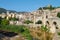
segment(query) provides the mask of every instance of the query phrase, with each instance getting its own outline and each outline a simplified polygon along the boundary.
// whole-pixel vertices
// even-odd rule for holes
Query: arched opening
[[[55,24],[56,29],[58,29],[57,24],[56,22],[53,22],[54,26]]]
[[[47,24],[50,24],[48,23],[50,22],[46,21]]]
[[[57,25],[57,23],[55,22],[52,23],[55,25]]]
[[[35,23],[38,24],[42,24],[42,22],[43,21],[39,20]]]

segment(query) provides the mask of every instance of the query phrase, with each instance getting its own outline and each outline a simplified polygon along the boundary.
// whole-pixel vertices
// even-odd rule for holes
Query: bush
[[[46,25],[44,28],[44,24],[42,27],[41,25],[41,30],[46,31],[44,32],[49,32],[50,31],[47,27]]]
[[[35,23],[37,24],[42,24],[42,21],[40,20]]]
[[[33,22],[29,20],[25,20],[24,23],[26,24],[33,23]]]
[[[57,15],[57,17],[59,17],[60,19],[60,11]]]
[[[52,5],[48,7],[40,7],[38,10],[42,10],[42,8],[45,10],[47,9],[52,10],[56,9],[56,7],[52,7]]]
[[[8,25],[9,24],[9,20],[3,19],[1,21],[1,25]]]
[[[23,36],[28,40],[32,40],[32,36],[30,34],[29,28],[28,30],[27,27],[23,25],[18,26],[16,25],[2,25],[0,28],[0,30],[8,31],[12,32],[19,33]]]
[[[11,20],[16,21],[20,19],[13,17],[15,18],[9,18],[9,20]]]
[[[60,32],[58,32],[59,37],[60,36]]]

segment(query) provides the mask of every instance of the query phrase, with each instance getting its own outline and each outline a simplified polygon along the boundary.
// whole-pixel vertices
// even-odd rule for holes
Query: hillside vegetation
[[[38,8],[38,10],[42,10],[42,8],[45,10],[47,9],[52,10],[59,8],[60,8],[60,7],[54,7],[51,5],[49,5],[47,6]]]

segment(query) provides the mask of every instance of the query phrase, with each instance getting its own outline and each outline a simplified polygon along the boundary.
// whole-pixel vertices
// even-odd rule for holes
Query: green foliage
[[[29,20],[25,20],[24,23],[26,24],[33,23],[33,22]]]
[[[57,17],[59,17],[60,19],[60,12],[58,12]]]
[[[32,36],[30,34],[29,29],[26,28],[26,26],[22,25],[17,26],[19,25],[2,25],[1,27],[0,25],[0,30],[8,31],[12,32],[19,33],[28,40],[31,40],[32,38]]]
[[[40,20],[35,23],[37,24],[42,24],[42,21]]]
[[[9,18],[9,20],[17,21],[19,19],[17,18],[13,17],[15,18]]]
[[[43,7],[43,9],[44,9],[47,10],[45,9],[53,10],[56,8],[52,7]],[[41,6],[38,10],[42,10]]]
[[[9,24],[9,20],[6,20],[6,18],[1,18],[0,16],[0,25],[8,25]]]
[[[1,25],[2,18],[0,16],[0,23]]]
[[[58,7],[56,8],[60,8],[60,6]]]
[[[53,10],[57,8],[56,7],[52,7],[52,5],[51,5],[47,7],[42,7],[41,9],[41,7],[37,10],[42,10],[42,8],[45,9]]]
[[[21,26],[13,25],[4,25],[0,28],[3,30],[4,30],[8,31],[6,30],[13,32],[17,32],[18,33],[22,32],[23,28],[22,24]]]
[[[22,33],[22,35],[26,38],[24,39],[31,40],[32,40],[32,36],[31,36],[29,31],[26,29],[27,30]]]
[[[41,30],[46,31],[44,32],[49,32],[49,30],[46,25],[45,27],[43,26],[41,26]]]
[[[1,25],[8,25],[9,23],[9,21],[5,19],[2,19],[1,21]]]

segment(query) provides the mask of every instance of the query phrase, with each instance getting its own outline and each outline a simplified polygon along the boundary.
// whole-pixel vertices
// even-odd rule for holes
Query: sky
[[[25,11],[30,12],[36,10],[40,7],[43,7],[48,5],[57,6],[55,7],[60,6],[60,0],[0,0],[0,8],[4,8],[8,10],[10,10],[21,11]]]

